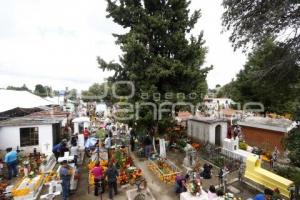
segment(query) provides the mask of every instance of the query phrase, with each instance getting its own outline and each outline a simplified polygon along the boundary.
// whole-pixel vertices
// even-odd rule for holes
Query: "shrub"
[[[240,142],[239,145],[239,149],[245,150],[246,152],[248,145],[244,142]]]

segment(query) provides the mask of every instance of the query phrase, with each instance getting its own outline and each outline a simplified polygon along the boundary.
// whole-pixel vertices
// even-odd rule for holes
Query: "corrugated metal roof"
[[[59,112],[53,113],[45,111],[40,112],[36,113],[27,116],[21,117],[13,118],[6,120],[0,121],[0,127],[9,126],[21,126],[34,125],[53,124],[62,122],[67,116],[68,115],[63,112]]]

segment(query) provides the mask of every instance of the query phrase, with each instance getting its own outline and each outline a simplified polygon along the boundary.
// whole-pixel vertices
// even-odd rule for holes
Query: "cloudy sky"
[[[121,53],[119,47],[115,45],[112,33],[119,33],[123,31],[119,26],[113,23],[111,19],[107,19],[105,10],[106,6],[105,0],[0,0],[0,88],[5,87],[9,85],[20,86],[24,83],[32,88],[39,83],[51,86],[55,89],[61,90],[68,86],[69,88],[86,89],[94,82],[102,82],[110,73],[98,69],[96,57],[100,56],[106,60],[118,60],[118,57]],[[239,52],[233,52],[231,45],[228,41],[228,34],[221,34],[221,20],[222,8],[220,4],[221,0],[217,1],[203,0],[192,0],[191,10],[202,9],[202,17],[199,21],[194,31],[195,34],[203,30],[209,51],[206,60],[206,65],[214,65],[214,70],[209,73],[208,78],[208,84],[212,88],[217,84],[224,84],[230,81],[241,68],[245,61],[245,56]]]

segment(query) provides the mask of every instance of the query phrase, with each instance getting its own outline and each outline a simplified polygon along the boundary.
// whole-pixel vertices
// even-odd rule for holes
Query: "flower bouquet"
[[[187,185],[187,190],[194,196],[196,196],[196,194],[201,194],[201,185],[197,180],[194,180],[190,181]]]

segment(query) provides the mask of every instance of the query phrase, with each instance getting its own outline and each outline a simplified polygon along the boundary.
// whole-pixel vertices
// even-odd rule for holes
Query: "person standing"
[[[274,159],[273,155],[270,155],[269,164],[270,164],[270,168],[273,169],[274,165]]]
[[[76,144],[77,144],[78,138],[78,133],[77,133],[71,137],[71,145]]]
[[[60,155],[61,150],[62,146],[62,143],[60,143],[56,144],[53,148],[52,151],[56,158],[56,162],[57,161]]]
[[[243,178],[245,171],[245,167],[244,163],[241,163],[238,170],[238,178],[240,182],[243,182]]]
[[[17,151],[12,151],[12,148],[7,148],[6,151],[7,152],[5,156],[5,163],[7,164],[8,170],[8,177],[9,181],[14,175],[16,177],[18,174],[17,166],[18,162]]]
[[[90,135],[90,133],[87,127],[86,126],[83,132],[85,142],[86,142]]]
[[[148,136],[146,136],[144,141],[145,149],[145,157],[149,159],[150,157],[152,146],[152,142],[149,134],[146,135]]]
[[[223,184],[223,180],[224,172],[223,168],[220,168],[218,176],[219,180],[219,186],[221,187]]]
[[[130,135],[130,138],[131,152],[134,152],[135,150],[135,141],[136,135],[134,129],[130,128],[130,133],[129,131]]]
[[[108,160],[110,157],[110,153],[109,155],[110,152],[109,151],[111,147],[111,137],[107,134],[106,133],[105,138],[104,144],[106,151],[107,149]]]
[[[77,167],[78,155],[78,148],[77,143],[73,143],[70,149],[70,156],[74,156],[74,162]]]
[[[94,176],[95,190],[94,192],[95,196],[98,196],[99,189],[100,185],[100,181],[102,181],[103,175],[103,168],[101,166],[99,161],[97,161],[94,168],[93,168],[91,172],[93,175]],[[104,188],[102,183],[101,185],[102,189],[102,193],[104,193]]]
[[[64,156],[64,152],[68,150],[67,149],[66,141],[64,138],[60,143],[55,145],[52,150],[52,151],[54,154],[56,158],[57,161],[59,157]]]
[[[63,200],[67,200],[69,198],[70,192],[70,182],[72,173],[71,169],[68,164],[67,160],[64,160],[62,163],[62,165],[59,171],[60,178],[62,181],[63,196]]]
[[[119,175],[119,174],[116,168],[112,162],[110,162],[108,166],[108,168],[105,173],[105,177],[107,177],[109,193],[109,196],[110,200],[114,199],[113,198],[113,189],[116,196],[118,194],[117,187],[117,178]]]

